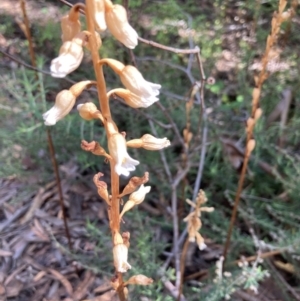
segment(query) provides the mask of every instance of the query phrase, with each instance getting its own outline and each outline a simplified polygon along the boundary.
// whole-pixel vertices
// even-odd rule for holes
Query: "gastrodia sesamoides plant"
[[[42,115],[46,125],[53,126],[71,112],[79,95],[85,90],[93,86],[97,88],[98,94],[99,106],[90,101],[76,106],[81,118],[87,122],[91,120],[97,120],[104,125],[107,140],[107,144],[102,146],[96,141],[81,141],[81,148],[97,156],[102,156],[110,165],[110,186],[102,179],[103,175],[100,171],[94,176],[93,181],[96,186],[99,195],[107,205],[108,214],[113,246],[112,251],[115,274],[111,280],[111,284],[121,300],[127,300],[128,289],[126,285],[150,285],[153,279],[141,274],[131,276],[127,281],[123,281],[123,276],[132,266],[128,263],[130,234],[128,231],[122,232],[120,225],[122,220],[127,218],[126,212],[137,206],[147,199],[151,186],[145,186],[149,179],[149,175],[146,171],[143,176],[132,176],[123,190],[119,188],[119,176],[129,177],[136,169],[140,162],[132,157],[129,152],[129,148],[143,148],[150,151],[156,151],[170,146],[170,142],[166,137],[158,138],[146,133],[141,137],[127,141],[125,129],[120,131],[111,114],[110,102],[120,98],[130,107],[135,109],[142,108],[147,108],[159,100],[159,96],[161,85],[147,81],[136,67],[124,64],[112,58],[101,59],[99,52],[102,46],[101,33],[107,28],[117,40],[130,49],[136,48],[138,41],[138,35],[134,28],[129,24],[125,8],[108,0],[86,0],[85,4],[79,3],[74,5],[69,12],[61,20],[62,36],[62,44],[58,56],[52,60],[50,68],[53,77],[62,78],[76,70],[80,65],[84,55],[84,47],[91,53],[96,80],[91,79],[78,82],[68,89],[63,90],[57,94],[54,106]],[[107,91],[103,69],[104,65],[110,67],[119,77],[124,87],[120,87]],[[80,21],[80,11],[85,13],[87,28],[81,28],[84,23]],[[124,203],[123,208],[119,206]],[[122,223],[122,227],[127,224]]]

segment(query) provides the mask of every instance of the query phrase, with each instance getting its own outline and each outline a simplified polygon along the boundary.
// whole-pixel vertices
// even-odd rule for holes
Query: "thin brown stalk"
[[[189,240],[187,238],[186,240],[183,247],[181,256],[180,261],[180,263],[181,279],[180,283],[178,296],[177,301],[180,301],[182,293],[183,287],[184,278],[185,266],[185,261],[188,248],[189,244]]]
[[[23,16],[24,23],[26,32],[26,37],[28,41],[29,45],[29,49],[32,66],[36,67],[36,61],[32,38],[30,28],[29,21],[27,15],[25,3],[25,0],[20,0],[20,4]]]
[[[64,205],[62,188],[61,186],[61,182],[57,162],[55,158],[55,151],[53,143],[51,134],[49,129],[46,130],[47,134],[47,138],[49,149],[51,159],[55,175],[57,188],[58,190],[60,207],[61,207],[63,219],[66,235],[68,241],[68,245],[71,252],[72,249],[71,238],[70,234],[66,217],[66,210]]]
[[[257,77],[255,78],[256,86],[253,90],[252,99],[252,105],[251,116],[248,120],[246,129],[247,133],[246,141],[246,145],[244,158],[243,165],[239,180],[230,222],[226,240],[223,253],[224,259],[223,265],[225,263],[230,243],[231,236],[235,222],[237,214],[239,204],[244,182],[249,160],[252,150],[250,152],[248,146],[250,141],[252,140],[255,142],[253,138],[253,132],[255,124],[261,113],[259,110],[259,104],[262,87],[264,81],[268,78],[267,67],[269,60],[269,55],[272,48],[277,41],[277,37],[282,21],[283,21],[281,16],[285,8],[286,4],[286,0],[279,0],[278,8],[278,12],[274,14],[272,19],[271,34],[268,36],[265,51],[262,60],[262,69]]]
[[[60,177],[59,175],[58,166],[56,159],[55,149],[53,143],[51,133],[49,129],[46,129],[48,146],[51,159],[55,176],[57,189],[58,189],[59,201],[62,212],[63,219],[66,236],[68,241],[68,245],[71,252],[72,248],[71,239],[69,230],[66,215],[66,211],[63,200],[63,196]],[[25,0],[20,0],[20,4],[23,16],[25,28],[26,36],[29,45],[29,49],[32,67],[37,68],[35,53],[33,45],[33,42],[31,34],[29,21],[27,15],[26,9]],[[36,77],[38,80],[38,76],[36,72]]]

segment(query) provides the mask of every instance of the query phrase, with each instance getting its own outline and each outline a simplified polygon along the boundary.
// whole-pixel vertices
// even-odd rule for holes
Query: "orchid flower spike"
[[[137,46],[138,42],[138,35],[137,33],[128,22],[127,14],[126,10],[123,6],[118,4],[114,5],[112,3],[110,0],[105,0],[105,18],[107,26],[112,35],[129,49],[133,49]]]
[[[119,133],[115,133],[108,138],[108,146],[109,152],[115,162],[115,172],[119,175],[129,176],[130,172],[135,170],[135,166],[139,164],[139,161],[135,160],[129,156],[127,152],[126,141],[123,135]]]

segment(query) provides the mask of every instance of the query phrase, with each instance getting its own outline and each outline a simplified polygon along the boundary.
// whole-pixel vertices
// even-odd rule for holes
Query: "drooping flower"
[[[106,0],[105,13],[105,18],[107,26],[109,30],[113,36],[127,47],[127,48],[132,49],[136,47],[138,43],[138,35],[137,33],[128,22],[127,14],[126,10],[123,6],[118,4],[114,5],[108,0]]]
[[[105,1],[103,0],[93,0],[92,2],[93,6],[92,9],[94,13],[94,18],[96,30],[103,32],[107,28],[105,20]]]
[[[109,152],[111,156],[115,162],[115,172],[119,175],[121,175],[128,176],[130,172],[135,170],[135,166],[139,164],[139,161],[135,160],[128,155],[126,145],[126,141],[122,134],[118,133],[115,133],[108,138],[108,144]]]
[[[150,99],[154,100],[159,94],[159,90],[161,87],[161,85],[146,81],[143,76],[136,67],[129,65],[125,65],[118,61],[113,59],[102,59],[99,64],[108,64],[119,76],[124,86],[129,90],[136,95],[141,97],[145,99]]]
[[[64,42],[60,49],[58,57],[52,60],[50,68],[51,76],[58,78],[62,78],[73,71],[78,68],[82,60],[84,54],[83,49],[83,45],[84,41],[82,35],[78,34],[72,41],[68,41]]]
[[[50,126],[55,125],[57,121],[62,119],[63,118],[70,112],[74,105],[76,100],[76,97],[68,90],[62,90],[62,91],[58,93],[56,97],[55,104],[52,108],[42,115],[45,122],[45,125]]]
[[[110,91],[108,94],[108,96],[114,94],[124,99],[125,103],[129,106],[133,108],[146,108],[150,106],[155,102],[159,100],[156,96],[144,97],[142,97],[133,93],[126,89],[124,89],[118,88],[120,89],[115,89]]]
[[[148,150],[160,150],[169,146],[170,146],[170,142],[166,137],[162,138],[157,138],[149,134],[145,134],[139,139],[135,139],[127,141],[126,145],[129,147],[135,148],[139,148],[141,147]]]
[[[82,81],[77,83],[72,86],[71,86],[69,90],[63,90],[57,94],[55,101],[55,103],[53,107],[45,113],[43,114],[43,118],[45,122],[45,125],[52,126],[50,125],[55,125],[57,121],[61,120],[63,118],[70,112],[74,105],[77,97],[81,94],[83,90],[93,84],[93,81],[92,81],[86,80],[88,81]]]
[[[128,269],[131,269],[131,265],[128,262],[128,247],[123,243],[123,239],[121,235],[117,232],[114,236],[114,244],[113,251],[114,265],[117,271],[118,272],[123,273],[127,272]]]
[[[133,66],[127,64],[120,75],[120,77],[121,81],[126,88],[137,95],[138,95],[145,98],[153,97],[159,95],[159,90],[161,87],[161,85],[146,81],[142,75],[138,70],[138,69]]]
[[[61,38],[63,43],[67,41],[71,41],[81,30],[81,24],[79,18],[79,11],[77,10],[72,10],[74,6],[68,14],[62,17],[61,22],[61,27],[62,33]]]
[[[138,205],[143,202],[147,193],[151,190],[151,186],[145,186],[142,184],[138,190],[134,192],[129,196],[129,200],[127,201],[123,207],[122,211],[120,215],[120,218],[123,218],[122,217],[125,213],[126,212],[133,208],[134,206]]]

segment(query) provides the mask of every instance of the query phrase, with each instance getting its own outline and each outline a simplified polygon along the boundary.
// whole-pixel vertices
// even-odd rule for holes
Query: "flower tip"
[[[199,244],[198,248],[199,246],[199,250],[203,250],[206,249],[207,245],[204,243],[200,243],[202,244]]]
[[[144,184],[142,184],[141,187],[144,191],[145,193],[149,193],[151,189],[151,186],[144,186]]]
[[[115,167],[115,171],[119,176],[122,175],[126,177],[128,177],[130,173],[128,170],[128,169],[125,168],[120,165],[116,165]]]

